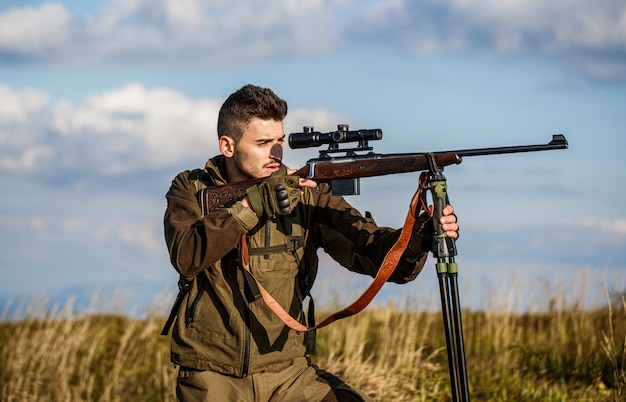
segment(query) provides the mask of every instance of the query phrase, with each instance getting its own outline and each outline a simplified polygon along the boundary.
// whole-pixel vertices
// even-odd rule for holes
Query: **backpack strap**
[[[164,336],[168,335],[170,329],[178,313],[181,304],[184,297],[189,291],[191,287],[191,282],[184,280],[181,275],[179,279],[178,284],[179,291],[177,296],[171,309],[167,320],[160,334]]]
[[[177,284],[179,291],[173,304],[168,317],[161,332],[161,335],[167,336],[170,329],[177,315],[185,295],[189,292],[192,282],[185,280],[181,275]],[[195,190],[197,195],[200,190],[207,187],[216,185],[215,181],[211,175],[202,169],[195,169],[189,172],[189,180],[194,182]],[[204,210],[202,210],[202,215],[206,214]],[[204,206],[200,203],[201,209]]]

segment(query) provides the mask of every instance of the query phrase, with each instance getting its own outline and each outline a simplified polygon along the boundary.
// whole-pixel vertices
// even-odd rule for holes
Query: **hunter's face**
[[[230,143],[223,145],[221,140],[220,145],[222,152],[227,158],[228,181],[232,182],[255,178],[267,177],[279,169],[283,155],[285,134],[282,121],[253,118],[248,125],[238,143],[228,137],[223,140]]]

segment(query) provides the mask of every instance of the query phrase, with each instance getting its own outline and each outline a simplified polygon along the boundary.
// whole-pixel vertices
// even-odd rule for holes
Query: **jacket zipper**
[[[271,242],[270,243],[271,225],[271,221],[269,217],[268,216],[265,226],[265,249],[269,249]],[[270,254],[265,254],[263,259],[267,260],[270,258]]]
[[[251,340],[250,325],[250,303],[246,294],[245,287],[244,283],[243,292],[244,300],[247,307],[244,313],[244,325],[245,329],[244,350],[244,356],[242,368],[242,377],[247,377],[249,371],[250,359]],[[268,217],[265,227],[265,241],[266,247],[269,247],[270,241],[269,237],[270,235],[270,218]],[[269,255],[267,253],[264,257],[265,259],[269,259]],[[249,245],[249,236],[246,236],[246,240]]]
[[[245,312],[244,316],[245,318],[245,324],[244,322],[245,330],[244,351],[244,355],[242,369],[242,377],[247,377],[249,371],[250,357],[251,334],[249,328],[250,320],[249,303],[247,297],[244,296],[245,301],[248,308]]]
[[[202,296],[202,289],[199,289],[199,292],[189,309],[187,310],[185,320],[186,327],[189,328],[191,327],[195,318],[195,313],[200,300]]]
[[[244,312],[244,328],[245,332],[244,343],[244,354],[242,368],[242,377],[246,377],[249,373],[250,357],[251,342],[250,323],[250,303],[246,294],[245,278],[244,278],[242,289],[243,289],[242,293],[246,305],[246,309]],[[246,236],[246,241],[249,245],[249,236]]]

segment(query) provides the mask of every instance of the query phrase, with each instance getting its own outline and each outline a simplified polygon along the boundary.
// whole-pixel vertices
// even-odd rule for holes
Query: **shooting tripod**
[[[430,169],[420,177],[420,187],[426,180],[433,199],[433,216],[434,232],[432,252],[436,260],[436,267],[440,291],[444,327],[451,384],[451,389],[453,401],[469,401],[469,390],[467,376],[459,292],[458,287],[458,265],[455,261],[456,248],[454,239],[446,236],[439,221],[443,214],[443,210],[448,203],[447,188],[446,180],[442,170],[438,167],[432,154],[426,154]]]
[[[433,212],[434,234],[432,252],[436,262],[436,268],[440,291],[444,327],[451,384],[452,400],[466,402],[470,400],[466,365],[463,330],[458,285],[458,265],[455,260],[456,252],[455,240],[446,236],[439,221],[448,202],[447,185],[443,170],[437,164],[433,153],[425,153],[428,163],[428,171],[423,173],[420,179],[420,186],[426,187],[430,190],[433,201]],[[547,144],[489,148],[452,151],[461,157],[541,151],[546,150],[564,149],[568,147],[567,141],[562,134],[553,135],[552,141]]]

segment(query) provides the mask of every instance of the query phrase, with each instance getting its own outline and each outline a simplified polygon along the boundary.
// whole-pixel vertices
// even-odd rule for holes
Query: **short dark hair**
[[[219,137],[226,135],[239,141],[251,119],[255,117],[265,120],[274,119],[272,120],[283,121],[287,113],[287,103],[276,95],[271,89],[248,84],[230,95],[222,105],[220,109],[218,117],[217,131]]]

